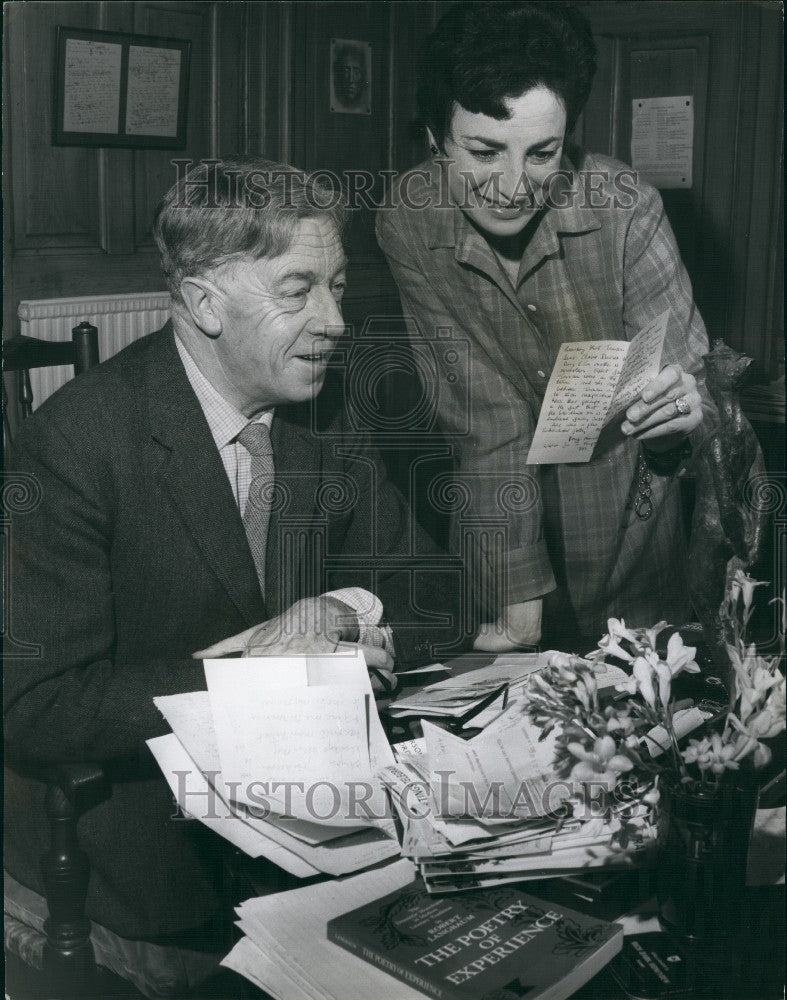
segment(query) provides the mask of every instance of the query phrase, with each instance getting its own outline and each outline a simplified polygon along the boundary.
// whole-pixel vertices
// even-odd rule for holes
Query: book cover
[[[608,923],[507,887],[472,892],[450,897],[430,896],[419,877],[412,884],[378,900],[328,921],[328,939],[428,995],[444,1000],[564,1000],[600,970],[622,948],[623,930],[619,925]]]

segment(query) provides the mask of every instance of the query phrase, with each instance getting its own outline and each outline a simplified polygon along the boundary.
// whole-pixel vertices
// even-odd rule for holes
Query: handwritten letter
[[[603,427],[637,398],[644,387],[658,372],[664,337],[670,313],[668,309],[630,341],[584,341],[563,343],[547,388],[538,423],[527,459],[528,464],[546,464],[589,461]]]
[[[129,51],[128,86],[126,117],[126,133],[131,135],[177,136],[177,130],[181,51],[174,49],[131,45]]]
[[[64,131],[112,134],[119,132],[120,81],[122,46],[117,44],[70,38],[66,40],[63,121]]]

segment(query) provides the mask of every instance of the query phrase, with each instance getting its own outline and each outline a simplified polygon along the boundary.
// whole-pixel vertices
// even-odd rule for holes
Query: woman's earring
[[[430,152],[433,156],[437,155],[439,151],[437,146],[433,143],[429,145]]]

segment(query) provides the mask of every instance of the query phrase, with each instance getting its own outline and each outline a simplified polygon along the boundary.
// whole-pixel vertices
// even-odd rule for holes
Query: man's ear
[[[221,306],[221,298],[216,288],[209,280],[198,277],[185,277],[181,282],[180,290],[183,301],[194,325],[209,337],[216,338],[221,335],[223,328]]]

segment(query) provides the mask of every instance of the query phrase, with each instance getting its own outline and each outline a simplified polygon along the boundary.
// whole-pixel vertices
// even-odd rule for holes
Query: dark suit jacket
[[[107,763],[113,783],[111,799],[85,813],[79,834],[93,866],[87,913],[120,934],[132,937],[162,935],[203,923],[216,908],[217,839],[195,823],[173,818],[173,801],[143,741],[169,730],[153,704],[154,696],[205,688],[204,674],[192,652],[273,616],[298,598],[351,584],[376,591],[395,630],[398,664],[429,660],[431,642],[456,638],[456,621],[444,627],[430,615],[453,615],[450,574],[435,571],[436,554],[429,540],[412,525],[402,498],[386,479],[379,458],[364,440],[347,435],[342,408],[318,415],[312,405],[278,409],[273,432],[278,489],[269,531],[265,605],[232,491],[206,421],[185,374],[169,324],[68,385],[41,407],[21,429],[8,473],[32,492],[11,521],[11,615],[5,672],[6,739],[11,751],[35,761],[96,760]],[[20,881],[41,892],[38,867],[47,836],[40,783],[10,781],[6,804],[6,866]]]

